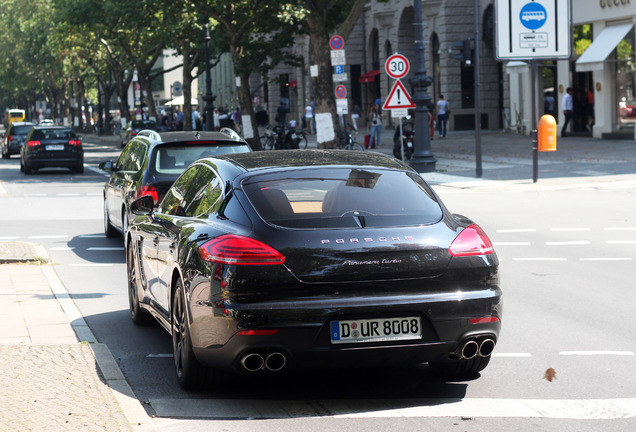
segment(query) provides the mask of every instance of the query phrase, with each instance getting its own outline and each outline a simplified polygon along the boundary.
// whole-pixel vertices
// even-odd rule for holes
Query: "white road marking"
[[[57,193],[59,194],[55,194],[55,196],[62,197],[71,197],[80,196],[80,194],[78,193]]]
[[[259,419],[313,417],[354,418],[391,418],[446,417],[501,417],[546,418],[590,420],[636,418],[636,398],[563,400],[555,399],[504,399],[482,398],[463,399],[451,398],[412,399],[322,400],[269,400],[265,402],[245,399],[150,399],[150,403],[158,417],[171,418],[222,418]]]
[[[525,258],[513,258],[514,261],[567,261],[567,258],[563,258],[545,257],[527,257]]]
[[[589,245],[591,241],[582,240],[584,241],[550,241],[546,242],[547,247],[548,246],[561,246],[582,245]]]
[[[584,232],[590,231],[590,228],[579,228],[574,227],[570,228],[551,228],[550,231],[555,232],[579,232],[586,231]]]
[[[636,231],[636,227],[607,227],[603,229],[606,231]]]
[[[4,237],[0,237],[0,240],[15,240],[21,238],[18,236],[2,236]]]
[[[606,243],[611,244],[636,244],[636,240],[610,240],[606,241]]]
[[[633,259],[630,257],[591,257],[587,258],[580,258],[580,261],[630,261]]]
[[[123,245],[122,247],[90,247],[86,249],[89,251],[115,251],[124,250],[124,249]]]
[[[147,358],[173,358],[173,354],[171,353],[155,353],[153,354],[149,354],[148,353]]]
[[[75,249],[75,247],[71,247],[65,246],[67,247],[53,247],[49,248],[49,250],[54,251],[71,251]]]
[[[493,245],[496,246],[529,246],[532,244],[529,242],[493,242]]]
[[[61,239],[66,238],[69,236],[67,235],[41,235],[37,236],[30,236],[27,238],[32,239]]]
[[[48,194],[40,193],[30,193],[28,194],[24,194],[24,197],[46,197],[47,195]]]
[[[518,229],[504,229],[496,230],[496,232],[501,233],[516,233],[531,232],[535,232],[538,230],[534,228],[520,228]]]
[[[626,356],[633,356],[636,354],[631,351],[563,351],[558,354],[565,356],[590,356],[603,355]]]
[[[79,235],[78,238],[106,238],[105,234],[90,234],[88,235]]]

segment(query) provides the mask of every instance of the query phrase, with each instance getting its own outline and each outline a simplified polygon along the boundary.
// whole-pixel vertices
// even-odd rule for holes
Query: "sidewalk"
[[[1,432],[48,431],[148,431],[153,430],[146,412],[134,396],[106,346],[98,344],[58,278],[53,267],[49,266],[45,250],[37,244],[15,242],[0,242],[0,309],[4,312],[0,324],[0,409],[2,413]]]

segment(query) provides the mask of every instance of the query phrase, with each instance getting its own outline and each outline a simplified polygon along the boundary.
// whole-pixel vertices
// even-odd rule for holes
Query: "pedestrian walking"
[[[357,124],[359,117],[360,108],[358,104],[354,102],[354,106],[352,110],[351,118],[353,127],[356,132],[358,131],[358,124]]]
[[[574,105],[572,96],[573,92],[573,87],[568,87],[562,101],[562,108],[564,115],[565,119],[564,124],[561,131],[561,137],[567,137],[567,127],[573,116],[574,112]]]
[[[282,99],[281,102],[277,110],[276,120],[278,125],[282,127],[286,127],[286,115],[288,111],[287,107],[284,101]]]
[[[305,120],[309,135],[314,133],[313,119],[314,117],[313,109],[310,103],[305,108]]]
[[[449,103],[444,99],[444,96],[440,94],[436,107],[437,117],[437,121],[439,136],[441,138],[445,138],[446,136],[448,118],[450,111],[449,107]]]
[[[380,139],[382,128],[381,108],[379,103],[375,103],[369,114],[368,119],[369,123],[371,126],[371,131],[369,143],[369,148],[373,148],[380,146]]]

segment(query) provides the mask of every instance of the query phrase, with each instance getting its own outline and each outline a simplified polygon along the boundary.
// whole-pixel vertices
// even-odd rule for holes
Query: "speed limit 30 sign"
[[[385,70],[387,74],[391,77],[395,79],[400,79],[407,75],[409,70],[409,63],[408,59],[404,56],[400,54],[394,54],[389,57],[386,61],[385,66]]]

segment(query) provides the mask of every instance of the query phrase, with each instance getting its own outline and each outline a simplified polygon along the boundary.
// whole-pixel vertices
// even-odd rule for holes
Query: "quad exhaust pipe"
[[[255,372],[263,370],[274,372],[282,370],[286,365],[287,359],[285,355],[279,352],[273,352],[265,356],[259,353],[253,352],[244,355],[240,360],[242,367],[249,372]]]
[[[459,351],[459,356],[461,359],[465,359],[469,360],[475,358],[476,356],[487,357],[491,355],[494,350],[495,345],[495,341],[491,338],[487,338],[480,341],[472,339],[464,342]]]

